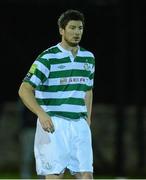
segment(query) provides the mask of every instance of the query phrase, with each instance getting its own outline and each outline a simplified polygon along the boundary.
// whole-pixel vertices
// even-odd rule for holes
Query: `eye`
[[[70,29],[75,29],[75,26],[70,26]]]
[[[79,30],[83,30],[83,26],[81,26],[80,25]]]

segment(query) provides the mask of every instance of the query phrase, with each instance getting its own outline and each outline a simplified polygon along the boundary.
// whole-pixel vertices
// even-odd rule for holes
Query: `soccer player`
[[[31,111],[37,115],[37,125],[35,137],[34,151],[35,155],[37,175],[44,175],[47,179],[62,178],[66,168],[77,178],[84,179],[93,179],[93,160],[92,145],[90,125],[91,123],[92,95],[93,80],[95,67],[94,54],[79,46],[80,41],[84,30],[84,15],[80,12],[76,10],[68,10],[62,14],[58,19],[59,32],[61,36],[61,42],[56,45],[49,48],[40,54],[36,59],[30,68],[19,89],[19,95],[23,102]]]

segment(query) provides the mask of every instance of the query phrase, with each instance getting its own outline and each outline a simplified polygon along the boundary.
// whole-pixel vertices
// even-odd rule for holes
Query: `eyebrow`
[[[71,27],[76,27],[76,25],[68,25]],[[80,28],[84,26],[82,25],[79,26]]]

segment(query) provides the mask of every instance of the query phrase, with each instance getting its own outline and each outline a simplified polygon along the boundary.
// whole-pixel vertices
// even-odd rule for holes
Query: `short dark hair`
[[[81,12],[77,10],[70,9],[61,14],[59,18],[58,19],[58,24],[59,28],[61,28],[65,29],[65,28],[69,21],[74,20],[78,20],[82,21],[83,25],[84,25],[85,22],[83,13],[81,13]]]

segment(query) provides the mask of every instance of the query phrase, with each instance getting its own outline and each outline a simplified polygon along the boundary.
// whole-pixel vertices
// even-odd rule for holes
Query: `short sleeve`
[[[95,67],[95,63],[93,63],[91,67],[89,78],[88,86],[88,90],[92,89],[94,85],[94,81]],[[95,61],[94,60],[94,62],[95,62]]]
[[[41,55],[39,56],[38,57],[31,66],[23,81],[26,82],[28,82],[35,88],[41,84],[46,81],[49,75],[50,70],[48,69],[50,69],[49,60],[42,57],[44,56]]]

